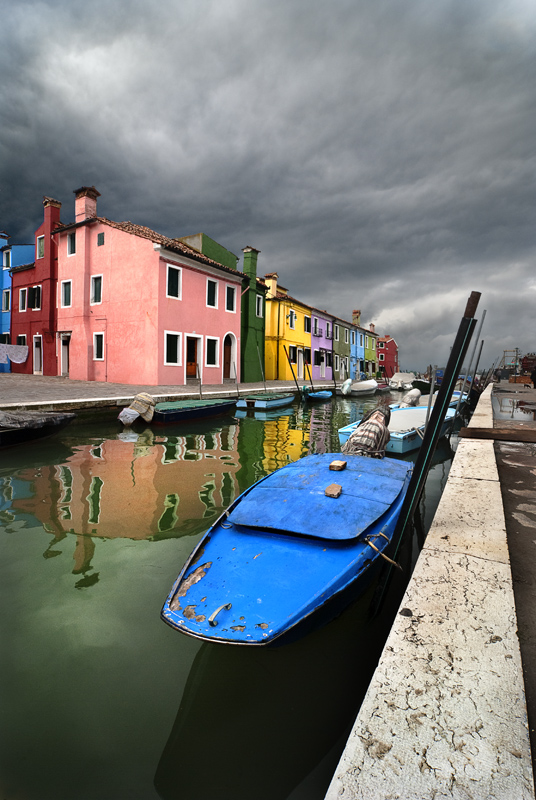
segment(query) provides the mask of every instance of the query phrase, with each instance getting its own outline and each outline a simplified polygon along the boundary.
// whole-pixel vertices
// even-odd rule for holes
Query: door
[[[299,380],[304,380],[304,355],[302,349],[298,349],[297,354],[297,376]]]
[[[226,335],[224,340],[223,365],[223,379],[231,379],[232,348],[232,340],[230,335]]]
[[[42,342],[42,338],[39,334],[33,337],[33,374],[42,375],[43,373],[43,365]]]
[[[69,377],[69,352],[71,334],[61,334],[61,375],[65,377]]]
[[[198,340],[195,338],[187,337],[186,344],[186,359],[187,363],[186,368],[186,378],[197,378],[197,352]]]
[[[326,375],[326,362],[325,353],[321,351],[320,360],[320,377],[325,379]]]

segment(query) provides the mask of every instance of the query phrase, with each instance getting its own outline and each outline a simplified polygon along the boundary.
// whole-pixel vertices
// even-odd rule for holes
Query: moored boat
[[[317,391],[308,391],[304,392],[304,399],[312,401],[324,401],[330,399],[332,396],[332,392],[327,390],[321,390]]]
[[[366,588],[387,553],[412,472],[413,464],[388,458],[376,459],[353,455],[344,457],[345,468],[332,471],[341,461],[340,454],[317,454],[293,462],[262,479],[241,495],[209,530],[192,553],[177,579],[162,609],[162,618],[172,627],[195,638],[236,645],[264,645],[296,635],[303,625],[314,625],[317,617],[325,621],[331,608],[338,607],[350,589],[352,597]]]
[[[386,446],[386,453],[403,454],[420,448],[426,425],[427,408],[422,406],[412,407],[402,408],[392,408],[389,424],[390,439]],[[441,426],[440,437],[446,435],[452,427],[456,413],[455,408],[448,408]],[[339,429],[338,433],[341,446],[348,440],[350,436],[360,423],[360,419]]]
[[[219,399],[191,399],[158,403],[155,405],[152,423],[158,425],[171,424],[179,422],[223,415],[227,413],[231,413],[237,403],[236,398],[221,398]]]
[[[391,378],[389,382],[390,388],[393,390],[402,390],[407,391],[413,389],[413,382],[415,379],[414,373],[403,373],[399,372],[394,374]]]
[[[280,407],[288,405],[292,403],[294,399],[294,394],[274,393],[261,393],[257,394],[250,394],[240,398],[236,402],[237,408],[268,409]]]
[[[374,379],[364,380],[355,382],[351,384],[351,389],[350,394],[353,396],[371,396],[375,394],[378,388],[378,382]]]
[[[7,447],[26,443],[52,435],[60,431],[76,418],[76,414],[63,412],[25,411],[0,411],[0,447]]]

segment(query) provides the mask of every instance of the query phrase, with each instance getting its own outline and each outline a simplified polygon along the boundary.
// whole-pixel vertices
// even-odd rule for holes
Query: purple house
[[[333,375],[332,367],[333,359],[333,325],[332,318],[327,312],[318,310],[313,308],[311,311],[311,343],[312,375],[313,379],[324,379],[333,380]]]

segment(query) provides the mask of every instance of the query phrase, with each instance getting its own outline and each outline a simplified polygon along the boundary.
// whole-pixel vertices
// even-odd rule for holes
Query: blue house
[[[353,380],[357,381],[361,379],[365,370],[365,361],[364,330],[360,327],[360,310],[354,310],[352,313],[352,320],[354,327],[351,332],[350,376]]]
[[[0,231],[0,249],[2,269],[0,270],[1,292],[0,331],[0,343],[7,344],[17,344],[11,341],[10,335],[11,321],[11,310],[15,301],[18,305],[18,298],[14,298],[12,294],[12,283],[10,270],[14,267],[18,267],[33,263],[35,254],[34,244],[24,244],[12,245],[8,244],[9,236],[4,231]],[[10,362],[6,364],[0,363],[0,372],[10,372]]]

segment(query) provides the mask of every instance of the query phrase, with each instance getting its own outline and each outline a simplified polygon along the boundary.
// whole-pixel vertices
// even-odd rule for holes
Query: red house
[[[377,344],[378,367],[382,374],[386,379],[391,378],[395,373],[399,371],[398,346],[395,339],[387,335],[378,337]]]
[[[43,201],[44,209],[44,220],[35,233],[35,262],[12,269],[12,297],[11,340],[13,344],[27,345],[29,349],[28,358],[24,364],[12,363],[11,368],[12,373],[24,373],[42,375],[58,375],[56,331],[57,246],[51,233],[60,223],[60,213],[61,203],[46,196]]]

